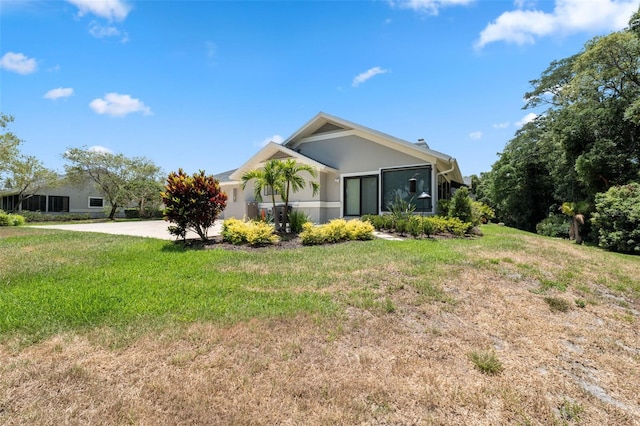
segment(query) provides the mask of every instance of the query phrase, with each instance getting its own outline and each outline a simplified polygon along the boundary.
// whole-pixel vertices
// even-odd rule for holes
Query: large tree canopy
[[[69,181],[79,185],[84,185],[91,181],[101,190],[110,206],[109,219],[113,220],[118,209],[126,206],[133,202],[140,204],[141,200],[149,196],[150,190],[159,200],[160,194],[157,183],[161,180],[160,169],[148,159],[142,157],[128,158],[121,154],[94,151],[84,148],[70,148],[62,155],[70,164],[64,166]]]
[[[551,63],[538,79],[531,81],[532,90],[524,95],[527,100],[526,108],[543,108],[538,119],[522,128],[507,145],[490,172],[483,175],[479,192],[484,201],[495,207],[498,217],[507,224],[530,230],[551,211],[555,211],[564,202],[585,201],[593,206],[596,194],[604,192],[615,185],[621,185],[640,180],[640,52],[640,11],[633,16],[627,29],[590,40],[578,54]]]

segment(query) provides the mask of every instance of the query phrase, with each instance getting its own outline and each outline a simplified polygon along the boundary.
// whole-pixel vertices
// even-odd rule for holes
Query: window
[[[89,197],[89,207],[92,208],[103,208],[104,206],[104,200],[103,198],[95,197]]]
[[[46,196],[42,195],[32,195],[22,201],[22,210],[29,211],[37,211],[46,212]]]
[[[378,176],[360,176],[356,177],[344,177],[344,198],[345,202],[344,209],[344,216],[360,216],[366,214],[378,214]]]
[[[432,209],[432,202],[430,198],[422,200],[417,198],[423,191],[432,196],[431,183],[432,171],[431,166],[416,167],[397,169],[387,169],[382,171],[382,209],[389,212],[389,204],[394,203],[397,198],[410,202],[416,206],[416,212],[430,212]],[[416,193],[409,193],[409,180],[413,178],[416,179]]]
[[[69,196],[48,196],[48,212],[69,212]]]
[[[265,186],[263,192],[265,196],[271,196],[272,194],[277,195],[279,194],[277,190],[274,191],[272,187],[270,186]]]
[[[237,188],[233,188],[232,195],[232,201],[235,202],[237,201],[237,194],[238,190]]]

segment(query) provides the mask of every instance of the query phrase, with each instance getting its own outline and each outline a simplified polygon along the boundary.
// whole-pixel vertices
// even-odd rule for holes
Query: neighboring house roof
[[[214,175],[214,178],[219,181],[220,184],[226,183],[231,181],[230,176],[233,173],[238,169],[234,169],[223,172]]]
[[[459,168],[456,159],[448,155],[429,148],[424,142],[412,143],[390,135],[326,113],[320,112],[281,144],[294,150],[302,144],[326,138],[352,134],[419,158],[432,162],[438,162],[438,170],[444,170],[451,174],[450,180],[462,183],[463,179]]]
[[[314,160],[285,146],[272,142],[270,142],[241,166],[230,173],[227,182],[220,182],[224,184],[238,183],[244,173],[250,170],[258,168],[266,162],[272,159],[279,159],[294,158],[298,163],[309,165],[322,172],[337,172],[337,170],[331,167]]]

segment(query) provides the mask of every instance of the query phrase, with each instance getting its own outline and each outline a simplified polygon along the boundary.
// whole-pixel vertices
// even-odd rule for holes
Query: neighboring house
[[[53,213],[57,214],[72,213],[87,213],[94,217],[103,217],[105,214],[105,208],[108,204],[103,196],[93,185],[87,185],[83,188],[65,185],[48,188],[43,188],[36,194],[31,194],[20,203],[17,195],[9,190],[0,191],[0,209],[7,211],[38,211],[44,213]]]
[[[222,217],[250,218],[272,209],[271,196],[265,192],[262,202],[258,203],[254,200],[253,181],[249,181],[245,190],[241,190],[241,177],[246,171],[262,167],[267,160],[294,158],[297,162],[310,165],[318,171],[318,176],[315,180],[320,183],[320,190],[315,197],[309,185],[303,190],[290,196],[293,209],[304,211],[313,221],[321,223],[340,217],[356,217],[366,214],[381,214],[389,211],[389,205],[399,197],[406,200],[413,199],[417,212],[432,214],[436,212],[438,200],[451,198],[452,190],[463,185],[463,179],[456,160],[448,155],[432,150],[422,141],[412,143],[325,113],[319,113],[281,144],[270,142],[239,168],[215,176],[228,196],[227,205]],[[415,179],[415,192],[410,193],[411,186],[410,179]],[[424,192],[432,198],[416,198]]]

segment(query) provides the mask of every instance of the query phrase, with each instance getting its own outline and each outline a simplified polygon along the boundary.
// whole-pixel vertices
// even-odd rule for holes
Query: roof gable
[[[232,173],[228,176],[230,180],[239,181],[244,173],[253,169],[259,168],[268,161],[274,159],[285,159],[292,158],[300,163],[312,166],[313,167],[322,172],[335,172],[338,171],[326,165],[316,161],[289,148],[273,142],[270,142],[246,162]]]
[[[282,143],[282,145],[295,151],[302,144],[335,137],[355,135],[404,153],[437,164],[438,170],[446,170],[451,178],[458,182],[462,182],[462,176],[455,158],[440,152],[431,149],[424,143],[415,144],[379,131],[324,113],[320,112]]]

